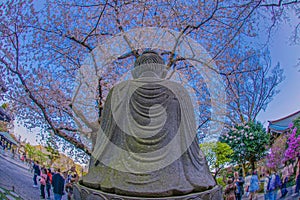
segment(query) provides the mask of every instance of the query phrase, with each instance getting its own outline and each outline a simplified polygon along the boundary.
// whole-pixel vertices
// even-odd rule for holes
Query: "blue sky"
[[[258,119],[260,121],[267,127],[267,120],[273,120],[278,119],[297,111],[300,110],[300,66],[295,66],[300,60],[300,45],[291,44],[290,35],[291,37],[293,29],[287,24],[282,24],[276,33],[272,38],[270,46],[270,51],[272,62],[272,66],[275,66],[278,61],[284,70],[285,80],[279,85],[280,93],[276,95],[266,109],[265,112],[263,111],[259,114]]]

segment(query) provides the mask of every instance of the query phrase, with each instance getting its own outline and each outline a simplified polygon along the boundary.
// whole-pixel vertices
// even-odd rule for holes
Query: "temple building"
[[[18,142],[7,132],[0,132],[0,138],[2,149],[5,144],[5,148],[9,149],[9,150],[13,148],[15,145],[15,149],[18,145]]]
[[[296,118],[300,117],[300,110],[291,114],[276,120],[268,121],[269,122],[268,129],[268,133],[272,134],[271,135],[271,139],[275,139],[280,135],[283,133],[287,132],[289,130],[289,126]]]
[[[18,146],[18,142],[9,134],[8,129],[8,124],[11,120],[11,118],[5,111],[1,106],[0,108],[0,142],[1,148],[5,149],[4,150],[8,149],[11,150],[14,146],[15,148]]]

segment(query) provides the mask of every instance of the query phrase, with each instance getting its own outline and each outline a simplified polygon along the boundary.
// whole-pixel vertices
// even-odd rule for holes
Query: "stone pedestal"
[[[106,193],[99,190],[91,189],[82,185],[78,184],[74,185],[74,199],[77,200],[221,200],[223,199],[222,194],[222,189],[220,186],[216,186],[213,188],[209,190],[202,192],[194,193],[180,196],[166,197],[157,198],[159,197],[152,198],[148,197],[147,198],[126,196],[123,196],[115,194]]]

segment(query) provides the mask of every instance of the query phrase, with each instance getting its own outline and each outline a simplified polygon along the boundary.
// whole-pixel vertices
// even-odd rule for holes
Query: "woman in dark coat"
[[[226,197],[226,200],[236,200],[235,193],[236,189],[236,185],[230,178],[227,182],[228,185],[226,187],[224,192]]]

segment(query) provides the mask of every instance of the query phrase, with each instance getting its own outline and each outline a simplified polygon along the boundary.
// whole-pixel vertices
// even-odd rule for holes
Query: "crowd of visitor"
[[[269,169],[265,168],[264,170],[259,172],[255,170],[253,171],[249,170],[244,178],[242,173],[235,171],[231,177],[229,177],[225,180],[226,186],[224,189],[224,199],[229,200],[240,200],[244,199],[253,200],[258,200],[258,192],[263,192],[265,200],[275,200],[279,198],[283,198],[288,195],[289,191],[287,189],[289,181],[295,184],[294,191],[295,199],[300,199],[299,191],[300,189],[300,159],[298,158],[294,163],[285,163],[283,168],[281,170]],[[37,161],[29,161],[30,164],[29,171],[33,173],[33,188],[40,188],[40,195],[41,199],[50,199],[51,193],[53,191],[54,200],[61,200],[63,195],[67,195],[68,200],[71,200],[73,193],[73,184],[79,181],[79,177],[73,165],[69,170],[62,172],[59,168],[52,170],[42,165]],[[22,161],[27,162],[26,155],[23,154],[20,158]]]
[[[61,200],[63,195],[66,194],[68,199],[69,200],[71,199],[73,192],[73,184],[77,182],[79,178],[79,177],[75,169],[75,166],[71,167],[71,169],[61,173],[61,171],[59,168],[52,172],[52,170],[50,169],[45,168],[45,166],[40,166],[38,161],[34,161],[32,165],[33,175],[33,187],[36,188],[40,188],[40,195],[41,199],[46,199],[46,191],[47,193],[47,199],[50,199],[51,187],[53,192],[54,198],[54,200]]]
[[[21,161],[28,166],[28,171],[33,174],[33,188],[36,188],[40,190],[40,198],[37,197],[37,199],[51,199],[51,194],[53,191],[54,200],[61,200],[63,195],[67,195],[67,200],[71,200],[73,193],[73,184],[79,181],[79,177],[76,171],[75,166],[73,166],[68,170],[61,172],[61,169],[57,168],[51,171],[51,168],[47,168],[39,163],[39,161],[35,161],[27,158],[25,153],[18,156]],[[1,154],[5,154],[7,150],[8,153],[12,155],[11,158],[16,159],[15,155],[15,151],[9,150],[8,152],[5,145],[2,144],[0,140],[1,145],[0,152]]]
[[[300,180],[300,158],[295,162],[289,164],[285,163],[285,167],[281,170],[277,171],[273,169],[267,169],[258,176],[256,169],[252,172],[248,171],[245,178],[240,174],[238,172],[234,172],[233,177],[228,177],[226,181],[227,184],[224,190],[224,198],[227,200],[239,200],[244,199],[255,200],[259,199],[257,193],[262,189],[264,196],[264,200],[274,200],[278,199],[278,194],[280,198],[284,198],[288,193],[287,186],[288,182],[295,181],[295,185],[294,196],[296,200],[299,196]],[[295,174],[295,178],[291,179]]]

